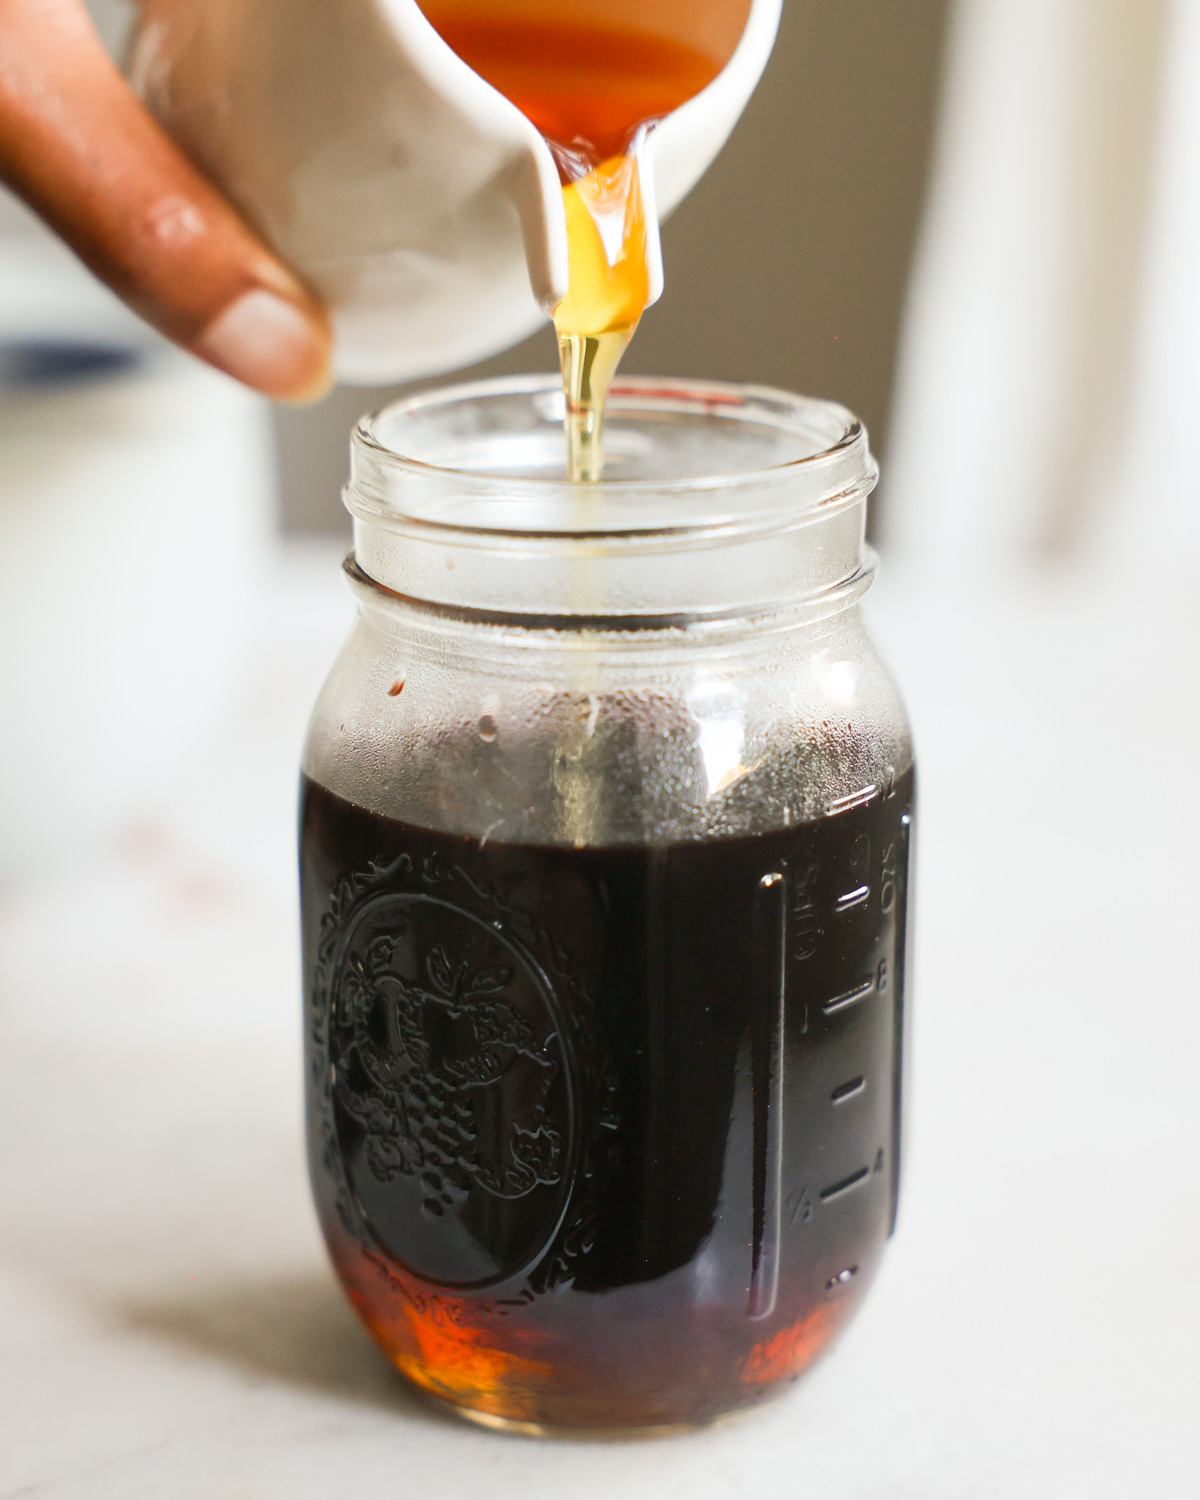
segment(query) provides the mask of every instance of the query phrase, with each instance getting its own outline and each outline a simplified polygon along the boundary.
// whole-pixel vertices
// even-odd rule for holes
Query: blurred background
[[[869,1314],[806,1390],[805,1469],[826,1495],[1194,1496],[1200,1251],[1195,1092],[1175,1066],[1200,1046],[1200,1013],[1188,959],[1196,906],[1200,512],[1200,0],[785,0],[782,33],[762,84],[723,155],[663,231],[668,290],[638,331],[627,370],[765,382],[844,401],[866,420],[884,470],[871,525],[884,562],[870,615],[912,709],[923,775],[915,1119],[904,1226]],[[249,1407],[281,1383],[304,1394],[261,1425],[316,1444],[315,1402],[357,1402],[362,1423],[394,1408],[325,1274],[307,1205],[296,1122],[297,979],[293,835],[295,776],[305,719],[351,614],[337,567],[349,530],[339,502],[352,420],[395,392],[343,387],[312,410],[274,409],[153,339],[16,205],[0,201],[0,1133],[22,1149],[0,1158],[0,1307],[52,1306],[55,1356],[30,1364],[42,1323],[21,1345],[21,1381],[56,1413],[66,1366],[107,1387],[117,1336],[155,1340],[164,1364],[134,1358],[108,1398],[131,1459],[111,1469],[112,1494],[159,1494],[156,1401],[192,1402],[187,1453],[205,1493],[228,1493],[204,1422],[227,1400],[251,1453]],[[62,1446],[59,1422],[30,1423],[19,1482],[40,1485]],[[556,349],[547,330],[471,374],[550,368]],[[597,1493],[642,1494],[616,1453],[586,1466]],[[301,1494],[273,1443],[257,1450],[262,1494]],[[748,1494],[696,1458],[689,1494]],[[121,0],[93,0],[114,51],[129,20]],[[229,1392],[198,1385],[190,1359],[234,1370]]]

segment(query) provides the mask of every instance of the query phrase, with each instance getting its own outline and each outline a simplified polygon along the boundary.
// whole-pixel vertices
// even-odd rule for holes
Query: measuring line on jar
[[[866,1081],[864,1077],[858,1076],[835,1088],[831,1093],[831,1103],[836,1106],[844,1103],[856,1097],[865,1091]]]
[[[830,1016],[838,1013],[858,1003],[867,997],[876,988],[876,982],[874,976],[854,988],[823,1002],[821,1008],[824,1015]]]
[[[752,1320],[766,1319],[774,1312],[778,1298],[783,1201],[783,1061],[786,1036],[789,898],[787,877],[779,870],[760,878],[755,917],[759,940],[755,949],[766,960],[759,974],[751,1048],[754,1152],[753,1157],[751,1279],[747,1312]]]
[[[878,784],[872,784],[856,792],[835,800],[829,805],[826,811],[826,817],[832,817],[851,809],[866,805],[875,799],[880,794],[880,788]]]
[[[872,1173],[870,1167],[865,1166],[852,1175],[822,1190],[819,1195],[822,1203],[831,1202],[856,1188],[868,1179]]]
[[[835,914],[840,915],[851,909],[864,903],[868,900],[870,892],[870,885],[864,884],[837,898],[835,906]]]

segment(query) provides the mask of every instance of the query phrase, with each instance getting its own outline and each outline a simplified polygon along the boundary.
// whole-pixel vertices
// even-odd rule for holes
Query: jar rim
[[[351,442],[351,478],[343,497],[352,515],[371,524],[460,540],[514,538],[618,543],[661,536],[678,543],[801,519],[804,513],[839,502],[863,501],[879,477],[863,423],[842,405],[765,386],[669,377],[621,377],[612,386],[608,431],[609,473],[595,484],[572,483],[562,474],[485,467],[477,450],[470,465],[444,461],[466,445],[487,449],[481,431],[432,438],[439,417],[471,410],[476,418],[515,404],[536,413],[543,426],[543,451],[562,422],[563,400],[560,377],[549,373],[505,377],[421,390],[360,419]],[[682,473],[641,473],[629,450],[639,424],[663,432],[672,425],[723,439],[708,446],[753,455],[758,444],[768,459]]]

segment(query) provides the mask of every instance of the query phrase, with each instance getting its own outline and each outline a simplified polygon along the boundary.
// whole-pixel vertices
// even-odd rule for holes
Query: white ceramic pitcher
[[[224,190],[272,245],[310,282],[332,311],[338,376],[350,382],[379,383],[425,377],[474,362],[521,340],[551,312],[568,288],[566,230],[559,175],[549,149],[531,121],[449,49],[413,0],[145,0],[130,59],[133,83],[164,127]],[[725,142],[760,77],[773,45],[783,0],[726,0],[727,64],[715,80],[655,128],[642,155],[654,294],[662,289],[657,220],[690,190]],[[587,0],[585,8],[637,24],[638,0]],[[698,14],[690,0],[679,0],[679,38],[691,39]],[[560,14],[571,14],[572,0],[554,0]]]

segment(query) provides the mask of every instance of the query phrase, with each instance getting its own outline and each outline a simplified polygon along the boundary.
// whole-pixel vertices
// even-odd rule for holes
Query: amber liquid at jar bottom
[[[912,773],[865,803],[821,820],[758,836],[660,847],[568,848],[485,843],[431,832],[358,809],[306,779],[302,799],[302,872],[306,967],[310,1164],[316,1200],[336,1268],[363,1320],[405,1375],[448,1401],[494,1418],[566,1428],[615,1428],[699,1422],[757,1402],[800,1373],[828,1344],[865,1291],[894,1220],[898,1183],[906,905]]]

